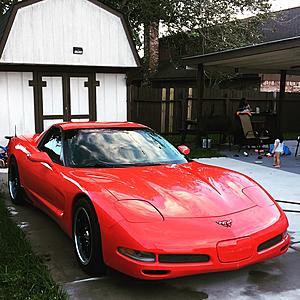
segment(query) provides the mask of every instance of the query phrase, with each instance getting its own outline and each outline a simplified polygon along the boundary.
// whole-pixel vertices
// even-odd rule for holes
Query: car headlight
[[[261,207],[263,207],[270,206],[275,204],[271,197],[260,187],[258,186],[253,186],[245,188],[242,191],[247,197],[257,205]]]
[[[156,208],[148,202],[147,201],[139,200],[120,200],[115,204],[118,211],[128,222],[137,223],[146,223],[159,222],[163,221],[163,217],[162,216]]]
[[[123,254],[123,255],[132,259],[144,262],[154,262],[156,261],[156,257],[154,253],[141,251],[131,249],[127,248],[119,247],[118,250],[119,253]]]

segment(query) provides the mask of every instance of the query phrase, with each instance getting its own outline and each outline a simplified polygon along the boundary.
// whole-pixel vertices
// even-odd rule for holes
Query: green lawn
[[[189,156],[191,158],[202,158],[219,157],[223,156],[218,150],[214,149],[204,149],[200,147],[200,143],[196,143],[196,139],[195,135],[187,135],[185,145],[189,147],[191,150],[191,152]],[[164,137],[176,147],[180,145],[181,143],[181,135],[168,135]]]
[[[4,203],[4,197],[0,193],[0,299],[3,300],[42,300],[67,299],[67,296],[60,289],[51,278],[49,272],[43,264],[40,258],[35,255],[32,250],[30,244],[23,233],[10,218]]]

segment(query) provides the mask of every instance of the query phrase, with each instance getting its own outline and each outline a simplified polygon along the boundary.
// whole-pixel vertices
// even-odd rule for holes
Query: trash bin
[[[212,139],[203,138],[202,141],[202,148],[206,149],[210,149],[211,148],[212,140]]]

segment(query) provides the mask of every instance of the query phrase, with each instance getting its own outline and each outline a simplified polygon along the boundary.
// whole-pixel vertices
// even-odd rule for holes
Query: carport
[[[286,96],[286,87],[287,75],[300,75],[300,36],[297,37],[281,40],[249,46],[241,48],[200,55],[196,55],[182,58],[185,64],[197,68],[197,85],[198,91],[197,100],[197,113],[198,127],[200,126],[202,113],[202,105],[204,94],[205,84],[204,86],[205,71],[220,71],[226,73],[253,74],[280,74],[280,90],[278,99],[277,118],[278,127],[281,128],[284,100]]]

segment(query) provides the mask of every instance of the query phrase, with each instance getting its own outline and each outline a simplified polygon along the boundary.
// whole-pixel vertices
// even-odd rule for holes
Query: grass
[[[300,132],[284,132],[283,134],[284,140],[296,140],[299,135],[300,137]]]
[[[191,150],[191,152],[189,156],[191,158],[202,158],[219,157],[224,156],[218,150],[214,149],[204,149],[199,145],[201,144],[196,142],[196,136],[194,135],[187,135],[186,138],[185,145],[189,147]],[[181,144],[181,135],[168,135],[164,137],[172,144],[177,147]]]
[[[33,252],[29,242],[22,231],[11,219],[4,203],[4,196],[0,194],[0,300],[44,300],[63,300],[68,299],[66,295],[51,278],[47,269],[39,257],[36,256]]]

